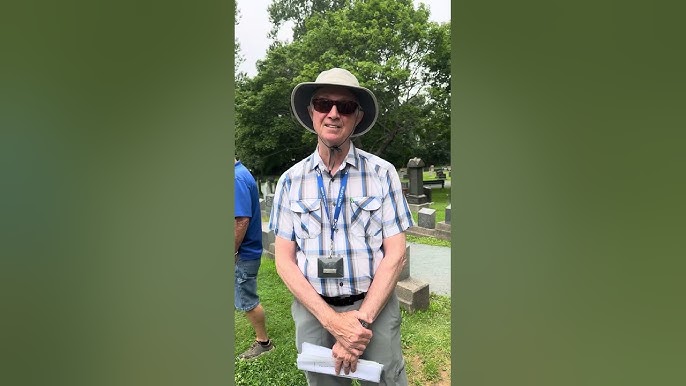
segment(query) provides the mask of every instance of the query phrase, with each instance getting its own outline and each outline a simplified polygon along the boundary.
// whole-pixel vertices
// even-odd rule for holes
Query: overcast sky
[[[254,76],[256,72],[255,64],[257,60],[264,58],[269,42],[267,36],[272,26],[269,21],[267,9],[272,0],[236,0],[240,14],[239,24],[235,28],[236,37],[240,43],[241,49],[241,53],[245,60],[238,69],[245,72],[250,76]],[[444,22],[450,20],[450,0],[414,0],[415,4],[424,3],[430,8],[430,20],[438,22]],[[289,22],[279,35],[279,40],[290,40],[291,34],[292,23]]]

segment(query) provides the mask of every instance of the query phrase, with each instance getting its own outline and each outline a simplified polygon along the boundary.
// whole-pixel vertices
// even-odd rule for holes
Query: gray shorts
[[[252,260],[238,260],[235,265],[235,280],[234,293],[235,309],[246,312],[255,308],[259,303],[259,298],[257,292],[257,276],[261,262],[260,258]]]
[[[361,358],[378,362],[384,365],[380,383],[374,383],[361,381],[360,385],[404,386],[408,384],[402,352],[400,333],[401,316],[398,299],[393,292],[386,305],[372,325],[373,337]],[[302,343],[306,342],[330,348],[336,343],[333,337],[305,307],[296,300],[292,303],[291,311],[295,322],[296,334],[296,342],[298,353],[302,352]],[[351,379],[311,372],[305,372],[309,386],[351,385]],[[352,305],[338,307],[332,306],[336,311],[340,312],[359,309],[364,300],[359,300]]]

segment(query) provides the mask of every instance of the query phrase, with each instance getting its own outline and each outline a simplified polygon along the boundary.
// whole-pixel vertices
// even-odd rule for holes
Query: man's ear
[[[358,110],[358,114],[357,114],[355,126],[356,126],[360,123],[363,118],[365,112],[359,109]]]

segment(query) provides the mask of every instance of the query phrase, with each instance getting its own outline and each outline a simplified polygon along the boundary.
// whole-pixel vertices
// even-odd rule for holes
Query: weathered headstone
[[[436,221],[436,210],[428,208],[423,208],[418,211],[418,225],[423,228],[431,229],[435,229]]]
[[[445,212],[445,222],[446,224],[450,224],[451,222],[451,206],[450,204],[446,207]]]
[[[409,312],[413,312],[417,310],[424,310],[428,308],[430,296],[429,284],[427,283],[411,277],[406,279],[399,281],[396,287],[395,291],[398,298],[400,306]]]
[[[430,295],[429,288],[429,284],[420,280],[410,277],[410,267],[411,263],[410,254],[410,246],[406,244],[406,263],[400,274],[395,290],[397,296],[401,307],[410,312],[414,312],[416,310],[428,309]]]
[[[423,188],[423,192],[427,199],[427,203],[433,202],[432,201],[432,191],[433,187],[429,186],[424,186]]]
[[[409,187],[409,191],[407,197],[408,204],[420,204],[427,203],[428,200],[423,191],[423,172],[424,162],[419,158],[411,158],[408,163]]]
[[[275,237],[274,232],[270,230],[267,223],[262,223],[262,241],[263,255],[270,258],[274,259],[274,249]]]
[[[274,192],[272,188],[272,184],[268,181],[266,181],[261,184],[261,190],[263,194],[263,197],[265,197],[269,194],[273,194]]]
[[[273,202],[274,194],[270,193],[265,195],[265,209],[267,213],[270,213]]]
[[[406,247],[406,253],[405,257],[406,259],[406,263],[403,269],[400,274],[399,279],[400,280],[404,280],[410,277],[410,247],[408,244]]]

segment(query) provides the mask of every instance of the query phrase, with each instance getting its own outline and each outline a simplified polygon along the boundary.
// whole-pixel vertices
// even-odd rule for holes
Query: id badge
[[[343,258],[340,256],[320,256],[318,259],[318,278],[343,278]]]

